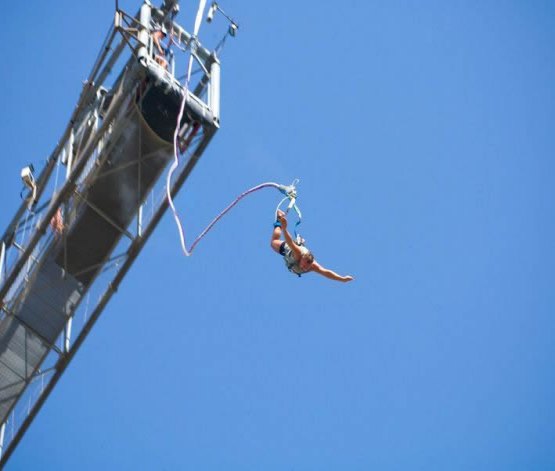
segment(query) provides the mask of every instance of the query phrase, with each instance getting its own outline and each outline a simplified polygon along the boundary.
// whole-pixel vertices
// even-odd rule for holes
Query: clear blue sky
[[[176,228],[169,216],[165,218],[12,457],[8,469],[79,470],[236,470],[494,470],[555,469],[555,322],[554,257],[555,173],[555,5],[548,1],[300,2],[287,0],[276,2],[221,2],[241,23],[238,39],[228,43],[222,61],[222,128],[176,201],[190,238],[240,192],[267,179],[287,183],[300,176],[300,203],[304,213],[303,233],[321,263],[357,279],[346,286],[311,275],[298,279],[290,274],[268,245],[277,193],[270,191],[252,196],[219,224],[188,260],[181,256]],[[4,53],[0,68],[2,165],[0,227],[4,227],[19,204],[19,169],[29,162],[42,163],[60,137],[113,16],[114,1],[58,2],[14,2],[4,12],[0,37]],[[181,21],[190,27],[196,3],[183,1]],[[122,7],[134,14],[140,2],[119,0]]]

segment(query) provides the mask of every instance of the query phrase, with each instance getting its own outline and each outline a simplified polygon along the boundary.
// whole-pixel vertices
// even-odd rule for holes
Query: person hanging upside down
[[[271,241],[271,246],[273,250],[283,256],[287,267],[291,272],[300,276],[305,273],[314,272],[332,280],[344,282],[348,282],[354,279],[352,276],[343,276],[339,275],[333,271],[323,267],[314,259],[314,255],[303,245],[300,245],[293,240],[287,229],[287,220],[284,211],[278,211],[277,220],[274,224]],[[285,241],[280,240],[283,234]]]

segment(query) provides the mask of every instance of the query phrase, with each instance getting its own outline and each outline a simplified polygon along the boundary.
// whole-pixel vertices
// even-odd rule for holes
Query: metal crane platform
[[[168,208],[164,175],[174,156],[173,138],[181,103],[186,95],[185,111],[179,124],[178,145],[182,163],[175,174],[170,191],[173,196],[179,191],[219,127],[220,65],[216,52],[205,49],[196,38],[176,23],[177,1],[166,0],[159,9],[146,0],[135,17],[117,9],[115,19],[63,135],[22,204],[0,240],[0,465],[4,465],[50,393]],[[177,42],[193,53],[200,73],[188,92],[175,75],[176,57],[164,64],[157,60],[151,33],[158,24],[171,29]],[[118,76],[108,85],[110,70],[121,70]]]

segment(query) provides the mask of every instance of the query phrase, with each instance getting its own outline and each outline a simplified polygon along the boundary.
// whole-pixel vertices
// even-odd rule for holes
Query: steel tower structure
[[[4,465],[90,331],[168,208],[164,175],[174,156],[173,138],[181,101],[187,96],[183,118],[179,124],[178,145],[183,162],[175,173],[170,190],[173,196],[179,191],[219,127],[220,65],[216,52],[205,49],[195,37],[174,21],[179,8],[178,0],[165,0],[159,9],[145,0],[135,17],[117,9],[114,20],[61,139],[35,180],[29,167],[21,175],[30,190],[0,240],[0,468]],[[175,46],[192,52],[199,71],[188,92],[174,73],[177,61],[172,55],[165,64],[156,54],[152,31],[159,27],[171,30]],[[119,72],[109,84],[108,79],[112,70]]]

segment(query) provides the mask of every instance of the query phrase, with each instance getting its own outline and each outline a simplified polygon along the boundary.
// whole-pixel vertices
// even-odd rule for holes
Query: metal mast
[[[63,135],[36,180],[28,167],[21,176],[31,189],[0,240],[0,468],[4,465],[95,323],[168,208],[163,176],[173,158],[173,138],[179,108],[185,93],[183,85],[175,75],[177,57],[157,58],[152,32],[158,27],[170,32],[178,49],[190,49],[201,72],[188,93],[184,116],[179,125],[179,147],[183,162],[171,183],[171,195],[179,191],[219,127],[220,63],[215,52],[206,49],[174,20],[180,6],[176,0],[165,0],[160,8],[154,8],[149,0],[145,0],[137,14],[133,17],[118,9],[99,55],[83,88]],[[120,70],[114,81],[107,83],[111,70]],[[66,178],[53,178],[64,173]]]

